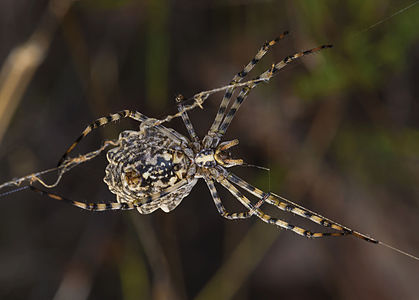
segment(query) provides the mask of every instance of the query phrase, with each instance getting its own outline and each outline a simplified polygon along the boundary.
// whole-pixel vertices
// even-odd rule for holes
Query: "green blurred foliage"
[[[409,59],[409,53],[411,46],[417,42],[419,37],[419,17],[419,5],[407,10],[401,15],[392,17],[391,21],[385,19],[395,10],[403,8],[403,4],[399,7],[387,6],[381,0],[368,1],[352,0],[339,3],[339,11],[334,11],[337,7],[336,1],[298,1],[298,9],[302,15],[299,19],[304,21],[307,34],[317,36],[323,32],[328,30],[333,32],[333,40],[327,41],[334,45],[335,49],[325,54],[326,59],[318,66],[309,73],[297,80],[295,84],[297,92],[304,98],[321,97],[338,92],[349,92],[353,93],[360,89],[372,90],[382,85],[384,81],[394,73],[404,68]],[[342,28],[339,23],[343,21],[338,14],[343,11],[347,12],[346,18],[350,17],[351,25],[346,27],[343,32],[339,32],[337,28]],[[371,27],[378,19],[381,23]]]
[[[389,187],[394,186],[402,186],[406,189],[414,186],[417,180],[416,176],[408,166],[416,161],[419,153],[419,130],[405,130],[401,132],[396,132],[390,135],[387,130],[362,127],[357,128],[354,126],[340,131],[341,132],[335,141],[335,151],[339,164],[349,170],[357,178],[368,184],[374,183],[381,184],[385,184]]]
[[[334,48],[324,52],[324,59],[308,72],[299,76],[294,83],[295,90],[301,98],[311,101],[322,101],[327,97],[339,96],[347,107],[359,106],[358,100],[367,102],[371,96],[378,99],[378,103],[387,114],[391,114],[391,108],[386,107],[382,102],[380,94],[386,91],[382,89],[399,73],[405,71],[412,54],[412,47],[419,41],[419,5],[414,6],[400,14],[389,18],[394,13],[411,3],[398,4],[378,0],[368,1],[352,0],[343,2],[329,1],[298,1],[299,21],[303,22],[306,35],[317,37],[326,31],[330,33],[331,40],[324,43],[333,43]],[[365,119],[346,118],[337,134],[332,155],[336,157],[341,168],[352,170],[354,176],[364,182],[401,185],[407,188],[415,182],[415,174],[409,173],[404,161],[409,156],[416,156],[419,151],[419,132],[415,129],[403,128],[399,131],[390,131],[381,123],[371,129],[371,124],[365,124]],[[341,26],[345,22],[350,22],[350,26]],[[402,104],[405,99],[399,99]]]

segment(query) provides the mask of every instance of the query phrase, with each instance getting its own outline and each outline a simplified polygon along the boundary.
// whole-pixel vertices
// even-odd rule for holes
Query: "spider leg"
[[[312,232],[303,228],[295,226],[287,222],[280,219],[271,217],[270,215],[266,214],[261,210],[252,204],[249,199],[245,196],[232,184],[227,180],[222,178],[217,180],[221,184],[247,208],[252,211],[254,211],[254,214],[260,219],[266,223],[275,225],[284,229],[290,230],[299,235],[309,238],[319,238],[329,236],[344,236],[352,233],[345,230],[336,232]]]
[[[279,70],[283,68],[288,64],[297,59],[302,57],[319,51],[323,49],[333,47],[330,45],[324,45],[319,47],[308,50],[301,52],[296,53],[290,56],[288,56],[278,63],[274,64],[270,69],[266,71],[256,78],[250,83],[241,90],[234,103],[232,104],[230,109],[220,124],[218,129],[214,129],[214,133],[216,137],[216,140],[220,140],[225,133],[236,113],[247,96],[251,89],[252,89],[262,82],[269,81]]]
[[[293,213],[297,215],[310,220],[313,222],[323,226],[337,230],[346,234],[351,235],[369,242],[378,243],[378,241],[366,235],[353,230],[338,223],[322,216],[299,205],[283,197],[271,193],[266,193],[259,189],[246,182],[246,181],[231,173],[229,173],[227,179],[242,188],[248,192],[261,199],[265,199],[265,202],[270,204],[284,211]],[[265,195],[269,194],[269,196]]]
[[[252,60],[238,73],[232,78],[231,84],[238,83],[246,76],[263,57],[267,52],[271,46],[275,45],[278,41],[284,38],[288,33],[288,31],[285,32],[275,39],[269,42],[266,42],[259,50]],[[209,131],[204,139],[204,143],[205,147],[209,147],[212,142],[212,135],[217,132],[218,128],[222,121],[225,116],[225,113],[235,88],[233,87],[226,90],[219,108],[214,121]]]
[[[98,119],[94,122],[87,126],[82,133],[65,152],[59,161],[58,166],[62,164],[72,150],[76,147],[78,143],[92,131],[95,129],[124,118],[130,118],[142,123],[152,120],[139,112],[135,111],[127,110],[123,110]],[[154,126],[162,131],[162,132],[175,141],[179,140],[173,133],[163,126],[159,125]]]
[[[186,179],[180,181],[176,184],[165,189],[157,193],[152,194],[142,199],[138,199],[137,201],[133,202],[128,202],[94,203],[86,203],[69,199],[53,193],[48,192],[30,185],[29,188],[34,191],[42,195],[47,196],[53,199],[62,201],[85,210],[94,211],[120,210],[130,210],[152,202],[157,200],[175,191],[187,183]]]
[[[199,143],[199,139],[196,133],[188,115],[187,110],[186,112],[184,105],[180,102],[183,100],[183,96],[182,95],[178,95],[176,98],[176,100],[178,103],[177,107],[179,112],[181,113],[181,115],[183,122],[185,125],[189,134],[189,135],[194,143]]]
[[[62,201],[85,210],[94,211],[120,210],[130,210],[135,208],[140,205],[135,205],[132,203],[127,202],[121,203],[116,202],[110,203],[86,203],[65,198],[56,194],[45,191],[37,188],[31,185],[30,188],[33,191],[56,200]]]
[[[246,212],[235,213],[231,213],[227,212],[219,196],[215,186],[214,181],[208,178],[204,178],[210,191],[211,195],[213,199],[218,212],[223,217],[227,219],[233,220],[242,219],[246,219],[251,217],[255,214],[255,210],[250,210]],[[264,200],[262,199],[253,207],[258,208],[263,204]]]

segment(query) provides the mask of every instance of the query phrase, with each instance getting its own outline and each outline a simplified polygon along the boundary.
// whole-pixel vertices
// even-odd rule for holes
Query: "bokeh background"
[[[235,0],[227,1],[41,0],[1,0],[0,8],[0,182],[55,166],[62,153],[91,121],[106,114],[129,108],[157,118],[176,112],[175,95],[181,93],[186,96],[226,84],[253,56],[264,42],[289,29],[292,34],[271,50],[250,77],[255,76],[289,54],[327,43],[334,43],[334,48],[302,59],[283,70],[270,82],[252,91],[230,128],[226,138],[239,138],[241,143],[234,154],[250,163],[269,168],[270,172],[255,168],[235,168],[234,172],[264,189],[273,191],[337,221],[414,254],[419,255],[419,5],[396,0],[303,1]],[[205,184],[200,182],[178,208],[168,215],[159,210],[151,215],[128,212],[90,213],[26,190],[2,197],[0,216],[0,299],[395,299],[418,299],[419,262],[385,248],[349,237],[308,240],[253,219],[242,221],[228,221],[219,216]],[[115,199],[102,180],[107,160],[102,156],[72,170],[53,191],[74,200],[111,201]],[[96,149],[105,138],[116,138],[121,130],[138,128],[138,123],[126,120],[99,130],[84,140],[76,152],[82,153]],[[201,137],[209,127],[223,95],[218,94],[206,101],[204,110],[197,109],[189,115]],[[243,210],[230,195],[218,187],[228,209],[234,211]],[[312,229],[321,229],[295,217],[268,210],[275,215]],[[167,125],[187,134],[179,119]]]

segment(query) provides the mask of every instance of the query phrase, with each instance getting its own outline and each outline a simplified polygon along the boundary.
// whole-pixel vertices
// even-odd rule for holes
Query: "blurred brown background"
[[[214,1],[122,0],[49,1],[1,0],[0,5],[0,182],[54,166],[64,151],[90,122],[109,113],[129,108],[157,118],[176,112],[174,99],[177,92],[189,97],[197,92],[225,85],[249,61],[264,42],[289,29],[292,34],[269,52],[250,77],[254,77],[287,55],[327,43],[334,43],[334,48],[302,59],[280,72],[272,81],[253,90],[236,117],[225,138],[239,138],[241,143],[235,154],[250,163],[270,168],[270,172],[252,168],[238,168],[233,171],[263,189],[273,191],[348,226],[412,253],[419,254],[419,53],[419,4],[393,16],[398,11],[410,5],[411,1],[380,0],[368,1],[280,1],[246,0]],[[168,215],[160,211],[146,216],[133,212],[90,213],[27,191],[1,197],[0,228],[0,299],[378,299],[417,299],[419,263],[385,248],[351,238],[308,240],[253,219],[233,222],[219,216],[205,184],[200,182],[178,208]],[[104,156],[71,170],[54,192],[75,200],[111,202],[114,198],[102,181],[106,162]],[[76,152],[83,153],[97,148],[105,138],[116,138],[120,130],[138,128],[136,122],[124,120],[96,132],[84,140]],[[192,111],[191,118],[201,138],[210,126],[222,96],[218,93],[205,103],[205,109]],[[218,187],[228,209],[234,211],[243,210],[230,195]],[[274,214],[310,228],[320,229],[297,218],[270,211]],[[186,135],[186,130],[179,119],[167,124]]]

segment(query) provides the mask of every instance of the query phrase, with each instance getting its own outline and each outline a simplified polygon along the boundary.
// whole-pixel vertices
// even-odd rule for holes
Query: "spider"
[[[178,111],[189,134],[189,138],[161,124],[172,119],[172,115],[161,121],[149,118],[137,111],[125,110],[100,118],[85,128],[83,132],[67,150],[60,160],[58,166],[62,165],[68,160],[68,156],[82,139],[95,129],[124,118],[131,118],[141,123],[138,131],[128,130],[121,133],[111,149],[107,153],[108,164],[105,171],[104,181],[112,193],[116,195],[116,202],[108,203],[87,203],[71,200],[39,189],[31,185],[31,189],[55,199],[64,201],[85,210],[96,211],[137,209],[141,214],[148,214],[160,208],[165,212],[169,212],[176,208],[189,193],[200,178],[205,181],[219,214],[229,220],[246,219],[254,216],[266,223],[274,225],[308,238],[336,237],[350,235],[374,244],[381,244],[411,257],[411,255],[394,248],[375,239],[335,222],[271,192],[265,192],[242,179],[228,170],[230,167],[244,165],[243,160],[232,157],[228,150],[238,144],[239,140],[221,141],[238,110],[252,89],[262,82],[267,82],[281,69],[293,61],[307,55],[332,47],[331,45],[325,45],[288,56],[254,79],[246,82],[240,83],[263,57],[271,47],[289,33],[285,32],[277,38],[264,44],[250,62],[238,73],[233,78],[228,86],[213,91],[226,90],[214,121],[207,134],[201,141],[198,137],[186,111],[201,104],[209,94],[198,94],[193,105],[189,107],[184,106],[183,96],[176,97]],[[292,213],[328,228],[328,232],[313,232],[266,214],[262,209],[263,204],[269,204],[283,211]],[[245,208],[244,212],[227,212],[218,194],[215,183],[220,184],[232,194]],[[239,189],[246,191],[259,199],[254,205]],[[233,93],[240,87],[237,97],[233,100]]]

